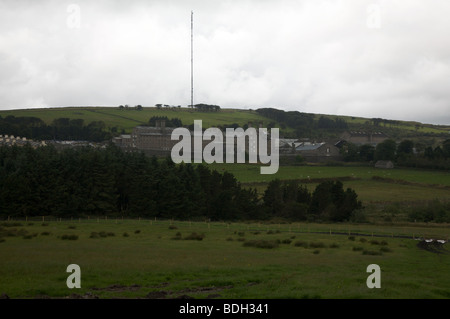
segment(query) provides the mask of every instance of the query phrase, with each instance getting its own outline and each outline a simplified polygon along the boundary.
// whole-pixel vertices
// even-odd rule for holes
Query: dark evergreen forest
[[[204,164],[174,164],[170,158],[162,159],[146,156],[140,152],[125,152],[111,144],[104,148],[85,147],[58,150],[52,146],[46,146],[35,149],[28,145],[22,147],[14,146],[0,146],[0,218],[34,216],[52,216],[58,218],[65,218],[91,216],[114,216],[175,219],[184,220],[256,220],[276,218],[284,218],[290,220],[322,220],[341,221],[350,219],[353,212],[361,206],[354,191],[349,189],[344,192],[342,182],[332,181],[321,183],[312,194],[296,181],[282,182],[278,180],[270,182],[263,196],[259,196],[255,189],[242,186],[231,173],[214,171]]]

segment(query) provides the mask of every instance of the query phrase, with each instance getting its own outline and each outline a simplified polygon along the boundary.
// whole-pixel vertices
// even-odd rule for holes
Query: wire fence
[[[63,218],[51,216],[39,216],[15,218],[11,216],[0,222],[0,226],[4,223],[8,223],[13,226],[26,226],[27,223],[40,223],[44,224],[57,223],[102,224],[139,224],[142,226],[168,227],[175,224],[177,228],[184,227],[193,228],[204,231],[219,230],[260,232],[265,232],[269,234],[280,233],[305,234],[318,234],[334,236],[354,236],[415,239],[415,240],[438,239],[448,241],[450,230],[450,225],[446,224],[416,224],[394,225],[360,224],[324,224],[318,223],[296,222],[289,223],[283,222],[239,222],[211,221],[207,219],[202,221],[196,220],[180,220],[157,218],[146,218],[136,217],[132,218],[123,216],[90,216]]]

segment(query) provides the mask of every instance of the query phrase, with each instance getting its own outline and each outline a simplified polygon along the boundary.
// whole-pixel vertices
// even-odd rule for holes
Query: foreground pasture
[[[369,225],[281,224],[240,224],[138,220],[95,219],[69,221],[12,221],[0,223],[0,294],[5,294],[11,298],[62,298],[66,297],[133,298],[397,298],[450,298],[450,256],[447,248],[437,252],[428,251],[417,246],[419,238],[448,238],[449,228],[408,226],[388,227]],[[81,289],[68,289],[66,284],[68,264],[78,264],[81,269]],[[370,274],[365,271],[369,264],[378,264],[381,268],[381,289],[369,289],[365,282]]]

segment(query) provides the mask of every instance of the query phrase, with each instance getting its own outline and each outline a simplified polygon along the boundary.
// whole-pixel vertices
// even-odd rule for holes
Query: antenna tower
[[[193,101],[194,88],[193,87],[194,83],[193,74],[193,11],[191,11],[191,108],[195,107],[194,106]]]

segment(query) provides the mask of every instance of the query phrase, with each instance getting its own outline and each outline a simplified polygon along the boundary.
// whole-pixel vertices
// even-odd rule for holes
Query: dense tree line
[[[132,216],[186,219],[202,218],[221,219],[236,219],[257,218],[256,209],[257,193],[253,190],[243,189],[233,175],[226,172],[221,174],[201,165],[195,166],[188,164],[176,165],[169,159],[162,161],[149,157],[137,152],[124,152],[110,144],[105,150],[90,147],[67,149],[59,151],[50,146],[34,149],[30,147],[0,147],[0,213],[3,218],[7,216],[34,216],[49,215],[63,218],[79,216]]]
[[[341,152],[345,160],[351,162],[368,162],[382,160],[390,160],[402,166],[421,168],[442,169],[450,169],[450,139],[445,140],[441,145],[434,147],[429,146],[420,152],[416,149],[415,144],[412,140],[404,140],[397,144],[394,140],[388,139],[374,146],[368,144],[360,145],[356,145],[352,143],[347,143],[341,148]]]
[[[255,110],[260,114],[265,117],[272,119],[280,123],[280,127],[288,126],[295,129],[296,136],[309,135],[314,126],[314,115],[300,112],[296,111],[289,111],[287,112],[273,108],[262,108]]]
[[[219,112],[221,108],[217,105],[201,104],[196,104],[195,103],[194,108],[201,112]]]
[[[333,119],[323,116],[321,116],[318,121],[317,126],[319,129],[336,130],[343,130],[348,129],[348,125],[346,121],[340,118],[337,118]]]
[[[5,135],[11,135],[23,137],[36,140],[83,140],[97,142],[108,140],[112,138],[112,133],[105,131],[105,123],[102,121],[93,121],[86,125],[83,119],[58,118],[52,121],[51,125],[47,125],[42,119],[34,117],[22,117],[8,116],[4,118],[0,117],[0,134]]]
[[[295,220],[321,220],[340,221],[349,219],[353,211],[361,206],[353,190],[344,191],[341,182],[324,182],[312,193],[295,181],[286,182],[274,181],[269,184],[262,199],[253,188],[243,188],[233,175],[227,172],[220,173],[204,165],[181,164],[175,165],[170,158],[164,159],[151,158],[139,152],[124,152],[113,145],[109,145],[104,149],[89,147],[58,150],[51,146],[41,147],[34,149],[29,145],[22,147],[0,147],[0,218],[34,216],[53,216],[59,218],[65,218],[87,216],[115,216],[177,219],[246,220],[267,219],[277,217]]]
[[[306,187],[301,185],[296,180],[288,181],[273,180],[269,184],[264,194],[263,199],[266,213],[270,216],[285,218],[292,220],[325,221],[339,222],[351,220],[354,212],[362,207],[362,203],[357,200],[357,195],[354,190],[348,188],[344,190],[342,182],[338,181],[326,181],[319,184],[311,194]]]

